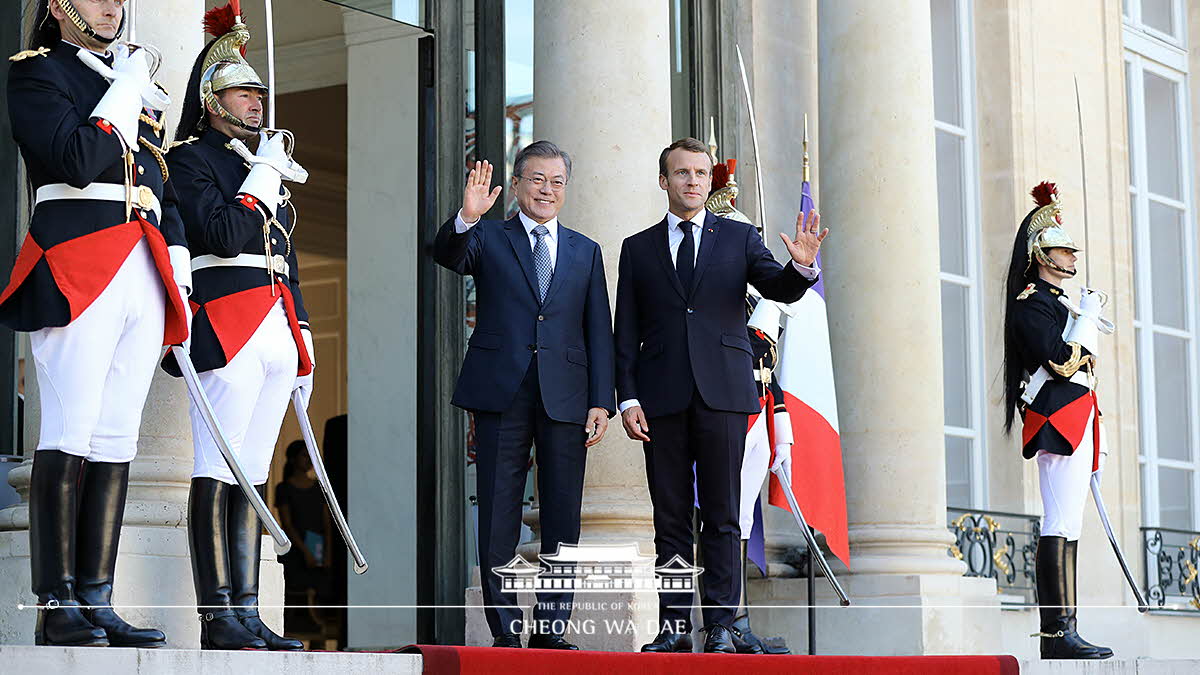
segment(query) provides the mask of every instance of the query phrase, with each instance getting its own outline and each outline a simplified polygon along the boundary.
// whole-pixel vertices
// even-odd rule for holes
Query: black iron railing
[[[1036,605],[1035,556],[1040,529],[1040,517],[1031,515],[951,507],[947,509],[949,528],[956,541],[949,549],[948,554],[966,563],[968,577],[989,577],[996,580],[1000,595],[1019,597],[1019,601],[1005,601],[1009,605]]]
[[[1147,528],[1142,528],[1146,565],[1145,589],[1150,606],[1156,610],[1200,614],[1200,532],[1165,528]]]

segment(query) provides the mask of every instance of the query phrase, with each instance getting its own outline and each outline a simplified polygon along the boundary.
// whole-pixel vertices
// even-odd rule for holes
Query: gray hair
[[[513,176],[522,176],[527,160],[532,157],[547,158],[561,158],[565,166],[567,179],[569,180],[572,172],[572,161],[568,153],[562,150],[552,142],[545,140],[539,140],[528,145],[519,151],[514,161]]]

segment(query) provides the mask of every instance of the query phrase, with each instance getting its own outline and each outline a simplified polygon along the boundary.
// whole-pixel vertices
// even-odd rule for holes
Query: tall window
[[[984,400],[981,315],[980,311],[978,175],[974,114],[974,64],[971,0],[931,0],[932,40],[938,191],[944,383],[944,418],[948,505],[960,507],[981,507],[986,504],[983,424]]]
[[[1139,399],[1140,460],[1146,525],[1192,530],[1200,526],[1200,377],[1197,371],[1197,232],[1192,205],[1189,145],[1188,78],[1182,1],[1176,0],[1128,0],[1125,4],[1125,67],[1129,125],[1131,217],[1133,233],[1136,305],[1135,322],[1140,382]]]

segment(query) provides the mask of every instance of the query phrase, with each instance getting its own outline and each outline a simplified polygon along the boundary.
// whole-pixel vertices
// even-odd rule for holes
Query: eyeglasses
[[[535,187],[540,189],[548,183],[554,192],[559,192],[563,190],[567,183],[565,180],[559,179],[548,180],[547,178],[541,175],[536,175],[532,177],[527,177],[519,175],[515,175],[514,177],[528,181]]]

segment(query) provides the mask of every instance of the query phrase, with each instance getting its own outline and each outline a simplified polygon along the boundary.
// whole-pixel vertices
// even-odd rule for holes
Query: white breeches
[[[1080,445],[1072,455],[1066,456],[1039,451],[1036,457],[1039,471],[1039,481],[1044,513],[1040,536],[1059,536],[1071,541],[1079,540],[1082,528],[1083,514],[1088,498],[1093,461],[1093,447],[1092,422],[1090,418]],[[1098,478],[1102,475],[1108,450],[1103,425],[1100,425],[1100,461],[1097,473]]]
[[[768,410],[760,413],[747,433],[745,451],[743,456],[741,472],[741,498],[739,518],[742,539],[747,541],[750,537],[753,525],[754,505],[759,496],[770,466],[771,456],[771,449],[766,421],[772,412]]]
[[[267,482],[273,452],[297,376],[298,351],[290,329],[283,301],[278,300],[248,341],[225,367],[200,374],[200,381],[212,405],[223,432],[247,479],[256,486]],[[195,459],[193,478],[204,477],[235,485],[235,479],[197,408],[193,403],[190,407]]]
[[[105,289],[86,310],[67,326],[46,328],[30,333],[30,343],[40,394],[40,434],[37,449],[57,450],[95,462],[126,463],[136,456],[142,410],[159,360],[164,333],[166,292],[144,237],[138,242]]]

